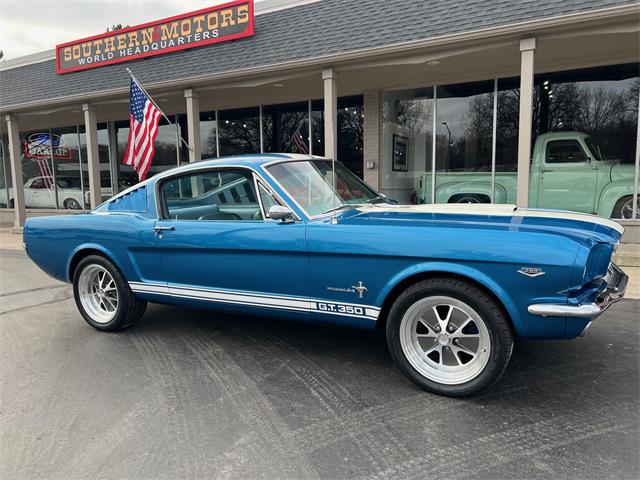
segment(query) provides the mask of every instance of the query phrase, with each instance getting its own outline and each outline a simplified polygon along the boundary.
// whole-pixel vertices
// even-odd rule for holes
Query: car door
[[[559,139],[548,141],[545,147],[545,154],[539,174],[539,207],[545,208],[564,209],[587,213],[593,213],[595,205],[595,195],[597,183],[597,168],[591,168],[596,164],[594,159],[590,159],[579,141],[575,139]]]
[[[308,318],[308,270],[305,240],[305,224],[300,221],[282,223],[266,218],[260,196],[276,196],[267,186],[258,184],[258,179],[252,171],[244,168],[216,168],[171,177],[160,182],[156,191],[160,201],[161,218],[156,223],[156,245],[162,261],[170,294],[178,301],[191,302],[212,302],[225,309],[233,311],[258,309],[263,313]]]

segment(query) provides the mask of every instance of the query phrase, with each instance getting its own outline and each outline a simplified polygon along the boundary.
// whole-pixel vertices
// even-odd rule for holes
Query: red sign
[[[60,74],[102,66],[161,54],[254,35],[254,7],[253,0],[237,0],[228,3],[152,22],[62,44],[56,46],[56,72]]]
[[[52,157],[56,160],[72,160],[72,152],[65,139],[60,135],[45,133],[33,133],[24,142],[23,154],[25,158],[32,159],[48,159]]]

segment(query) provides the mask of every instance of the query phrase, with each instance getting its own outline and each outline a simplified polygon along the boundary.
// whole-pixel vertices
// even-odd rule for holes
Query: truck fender
[[[465,194],[469,194],[482,195],[491,200],[491,182],[481,181],[461,181],[459,182],[449,182],[437,186],[436,193],[436,201],[439,203],[448,203],[450,199],[456,195]],[[505,203],[507,196],[506,190],[503,186],[496,183],[495,190],[495,203]]]
[[[596,211],[597,215],[609,218],[612,216],[613,210],[616,203],[622,197],[633,194],[633,183],[625,180],[619,180],[607,184],[603,189],[598,200]]]
[[[380,291],[376,299],[375,305],[381,306],[389,294],[397,285],[410,277],[421,274],[434,272],[441,273],[448,273],[468,278],[480,284],[495,295],[502,304],[511,318],[514,326],[518,327],[520,319],[516,306],[504,288],[487,275],[471,267],[462,264],[445,262],[425,262],[413,265],[397,273]]]

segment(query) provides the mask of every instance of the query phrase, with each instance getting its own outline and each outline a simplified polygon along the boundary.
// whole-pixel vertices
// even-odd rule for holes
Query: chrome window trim
[[[154,203],[156,210],[156,221],[167,220],[173,221],[171,219],[161,218],[164,211],[161,199],[160,185],[176,177],[184,176],[199,172],[220,170],[227,169],[240,169],[249,171],[253,175],[255,185],[256,178],[266,184],[269,191],[273,193],[283,204],[290,207],[288,203],[285,201],[271,189],[257,170],[251,166],[235,164],[227,164],[223,165],[205,165],[193,168],[186,168],[182,171],[160,174],[157,175],[148,181],[155,180],[154,191]],[[264,208],[256,187],[257,200],[263,215],[263,223],[268,220],[264,213]],[[246,222],[255,222],[260,220],[240,220]],[[293,212],[298,222],[301,220],[297,214]],[[239,220],[234,220],[236,222]]]
[[[268,167],[282,163],[288,163],[315,160],[321,160],[332,161],[331,159],[324,157],[312,155],[305,155],[304,158],[297,158],[279,159],[262,164],[262,168],[265,172],[281,190],[288,192],[273,175],[269,172]],[[315,215],[311,215],[290,195],[291,200],[309,219],[314,220],[332,217],[333,213],[331,212]],[[361,181],[374,192],[379,193],[378,191],[367,184],[362,179]],[[352,204],[355,207],[365,204]]]
[[[264,188],[271,197],[278,203],[291,209],[287,202],[283,201],[280,195],[275,192],[261,176],[255,175],[256,183],[256,189],[263,214],[265,220],[270,219],[267,215],[267,211],[265,210],[261,195],[260,194],[260,187]],[[291,210],[294,217],[296,221],[301,221],[300,217],[292,210]]]

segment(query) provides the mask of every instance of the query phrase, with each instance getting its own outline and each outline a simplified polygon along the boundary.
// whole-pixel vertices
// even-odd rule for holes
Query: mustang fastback
[[[72,283],[76,304],[84,320],[100,331],[116,331],[133,325],[143,314],[148,302],[211,308],[227,312],[339,324],[385,331],[389,351],[402,372],[420,387],[439,394],[461,396],[479,391],[495,383],[507,367],[516,338],[571,339],[584,333],[592,321],[624,294],[627,277],[611,260],[624,229],[615,222],[592,215],[519,208],[513,205],[397,205],[365,184],[340,163],[309,155],[265,154],[204,161],[166,171],[119,194],[86,214],[29,218],[24,229],[24,246],[31,259],[52,277]]]

